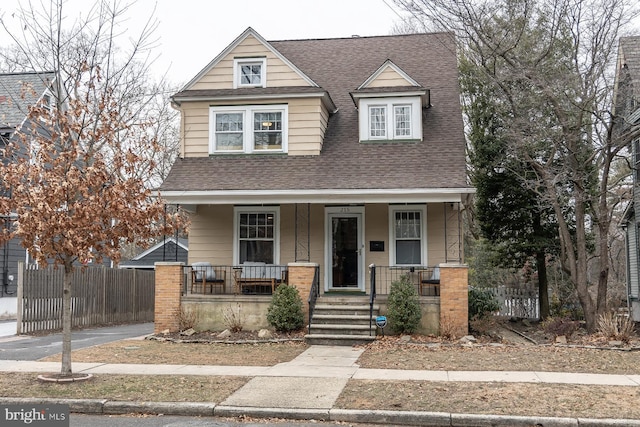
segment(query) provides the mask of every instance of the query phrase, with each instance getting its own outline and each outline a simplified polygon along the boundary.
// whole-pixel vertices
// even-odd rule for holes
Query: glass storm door
[[[328,269],[329,283],[329,289],[338,290],[364,290],[364,286],[362,270],[362,232],[361,228],[362,218],[361,214],[329,214],[328,218],[330,227],[329,234],[329,238],[330,246],[329,251],[330,265]]]

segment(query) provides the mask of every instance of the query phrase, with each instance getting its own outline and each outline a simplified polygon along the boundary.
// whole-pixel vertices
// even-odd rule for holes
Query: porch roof
[[[190,205],[207,204],[269,204],[302,203],[322,204],[339,203],[349,204],[358,203],[417,203],[460,202],[467,204],[469,197],[474,193],[476,189],[468,188],[390,189],[366,190],[340,190],[336,189],[320,190],[287,190],[267,191],[263,190],[219,191],[171,191],[163,192],[163,196],[169,203],[180,204],[188,209]]]

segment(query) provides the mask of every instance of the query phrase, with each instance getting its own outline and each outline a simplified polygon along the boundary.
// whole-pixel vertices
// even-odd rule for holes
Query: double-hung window
[[[285,104],[274,105],[219,107],[210,107],[210,153],[226,153],[287,152],[288,108]]]
[[[390,206],[390,222],[391,259],[390,261],[392,265],[423,265],[426,263],[425,250],[426,246],[425,231],[425,224],[426,210],[424,206]]]
[[[369,98],[361,100],[359,109],[360,133],[360,138],[362,141],[385,140],[414,140],[422,138],[422,131],[420,101],[418,97],[408,97],[406,98]]]
[[[235,221],[234,240],[236,249],[235,252],[236,263],[241,264],[248,262],[263,262],[267,264],[277,264],[279,249],[279,221],[278,217],[279,211],[278,207],[267,208],[237,207],[235,211]]]

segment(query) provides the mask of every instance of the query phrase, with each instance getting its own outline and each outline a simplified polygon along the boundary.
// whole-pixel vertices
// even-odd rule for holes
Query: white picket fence
[[[500,310],[499,315],[508,317],[519,318],[540,319],[539,298],[537,290],[533,290],[517,288],[502,287],[490,288],[489,289],[500,303]]]

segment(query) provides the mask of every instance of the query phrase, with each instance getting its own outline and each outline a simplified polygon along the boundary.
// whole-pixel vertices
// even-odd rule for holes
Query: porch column
[[[167,329],[172,332],[178,332],[179,327],[178,316],[181,300],[182,276],[183,262],[157,262],[155,265],[155,297],[154,320],[155,324],[154,333],[160,333]]]
[[[288,264],[288,284],[298,289],[301,298],[303,302],[303,306],[305,318],[307,320],[309,311],[308,304],[308,299],[318,264],[309,262],[295,262]]]
[[[443,327],[454,333],[455,336],[461,337],[468,334],[468,266],[463,264],[444,263],[440,265],[440,332],[442,333]]]

